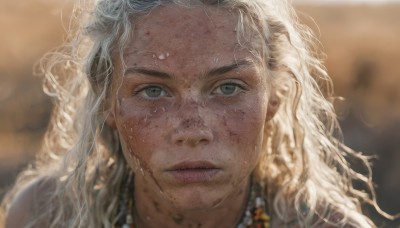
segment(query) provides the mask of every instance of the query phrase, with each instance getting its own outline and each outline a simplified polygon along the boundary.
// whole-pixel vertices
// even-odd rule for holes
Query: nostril
[[[200,144],[207,144],[213,140],[213,136],[211,132],[211,130],[189,129],[183,129],[183,130],[175,132],[175,133],[172,138],[173,142],[178,145],[186,145],[192,147],[194,147]]]

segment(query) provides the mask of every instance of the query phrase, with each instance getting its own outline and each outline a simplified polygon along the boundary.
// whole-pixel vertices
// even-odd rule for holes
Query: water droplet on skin
[[[161,109],[164,113],[166,111],[164,107],[161,108]]]
[[[170,54],[169,53],[168,51],[166,54],[166,55],[168,58]]]
[[[155,58],[157,56],[154,54],[153,53],[152,58]]]
[[[131,132],[133,132],[133,128],[131,126],[130,131]]]
[[[165,54],[160,54],[158,57],[158,59],[163,60],[166,58]]]

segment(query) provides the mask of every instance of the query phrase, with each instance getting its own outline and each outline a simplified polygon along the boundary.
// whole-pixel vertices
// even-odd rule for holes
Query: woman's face
[[[250,175],[259,161],[268,105],[267,78],[259,70],[259,63],[249,51],[238,44],[236,31],[237,15],[226,10],[208,7],[187,8],[172,6],[157,7],[148,15],[142,17],[134,26],[134,33],[123,54],[124,63],[115,58],[116,96],[112,114],[108,120],[108,124],[116,126],[127,162],[135,173],[135,186],[155,198],[164,199],[176,207],[185,209],[208,208],[215,206],[247,186]]]

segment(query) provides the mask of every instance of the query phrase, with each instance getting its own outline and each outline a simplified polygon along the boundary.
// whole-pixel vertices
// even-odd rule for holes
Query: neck
[[[204,228],[211,227],[236,227],[240,221],[246,208],[250,186],[250,180],[248,179],[243,182],[242,186],[238,186],[237,190],[228,196],[220,203],[215,207],[192,210],[186,210],[177,208],[171,203],[160,197],[155,196],[147,191],[145,186],[139,186],[135,184],[135,210],[134,214],[136,226],[141,228],[154,227],[200,227]]]

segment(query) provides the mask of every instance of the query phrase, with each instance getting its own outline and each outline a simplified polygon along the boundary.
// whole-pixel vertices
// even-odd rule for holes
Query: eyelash
[[[245,89],[244,86],[238,83],[234,82],[227,82],[219,85],[213,90],[212,94],[215,94],[227,97],[235,96],[236,95],[242,91],[246,90]],[[224,94],[224,92],[222,90],[223,86],[234,86],[234,91],[233,91],[229,94]],[[218,91],[219,89],[219,93]]]
[[[154,88],[160,89],[162,94],[163,93],[166,95],[155,97],[149,97],[147,94],[147,97],[143,95],[141,97],[145,98],[143,99],[148,99],[153,100],[162,97],[169,96],[169,94],[162,86],[154,85],[146,85],[148,86],[141,87],[135,90],[133,93],[134,96],[138,95],[143,92],[144,93],[145,93],[147,89]]]
[[[214,88],[211,92],[212,95],[218,95],[226,97],[229,97],[234,96],[241,92],[246,90],[245,86],[243,82],[240,83],[236,82],[229,81],[227,82],[221,83]],[[163,94],[159,96],[153,97],[148,96],[148,94],[145,94],[141,96],[142,98],[150,100],[154,100],[163,97],[168,97],[170,96],[168,92],[162,86],[156,85],[146,85],[148,86],[141,87],[135,90],[134,89],[133,96],[140,95],[141,93],[145,93],[147,89],[154,88],[160,89]],[[224,86],[235,86],[235,90],[230,94],[223,94],[222,90],[220,89]],[[220,90],[219,93],[215,91]]]

